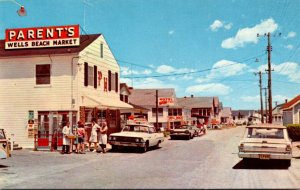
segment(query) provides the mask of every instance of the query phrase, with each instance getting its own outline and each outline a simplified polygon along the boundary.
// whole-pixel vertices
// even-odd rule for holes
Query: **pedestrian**
[[[63,136],[63,141],[62,154],[66,154],[64,153],[69,154],[70,152],[70,138],[69,140],[68,135],[72,134],[71,133],[70,124],[69,120],[67,123],[66,121],[66,125],[63,128],[62,132]]]
[[[103,153],[106,153],[107,136],[107,131],[108,129],[106,121],[104,121],[101,123],[100,132],[100,136],[99,143]]]
[[[77,153],[84,154],[85,154],[85,148],[84,139],[86,134],[83,123],[80,120],[78,123],[77,135],[78,137],[77,152]]]
[[[96,122],[96,118],[93,118],[92,120],[92,124],[91,135],[89,141],[89,149],[91,152],[90,146],[91,148],[91,143],[95,144],[94,145],[94,149],[93,152],[96,152],[97,148],[97,140],[98,142],[97,135],[97,130],[101,128],[100,127]]]

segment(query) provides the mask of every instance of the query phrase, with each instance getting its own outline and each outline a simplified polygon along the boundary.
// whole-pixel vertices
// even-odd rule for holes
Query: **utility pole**
[[[262,72],[260,71],[256,73],[253,74],[257,75],[258,73],[259,77],[259,82],[260,94],[260,98],[261,112],[261,123],[264,123],[263,112],[263,107],[262,92]]]
[[[270,31],[267,35],[266,33],[263,35],[268,37],[267,53],[268,51],[268,69],[265,70],[268,72],[268,102],[269,104],[268,123],[270,123],[271,125],[272,121],[272,86],[271,77],[271,73],[273,70],[271,68],[271,54],[272,48],[270,40],[271,41],[270,37],[271,37]],[[257,34],[257,38],[258,37],[261,35]],[[282,33],[279,33],[279,37],[281,34]]]
[[[272,121],[272,94],[271,77],[271,53],[272,49],[270,41],[270,33],[268,33],[268,44],[267,48],[268,56],[268,71],[267,69],[268,73],[268,89],[269,105],[269,122],[271,125]]]
[[[268,120],[267,117],[268,119],[268,114],[267,101],[267,88],[262,88],[265,92],[265,104],[266,118],[266,124]]]
[[[156,90],[156,129],[158,130],[159,129],[158,124],[158,90]]]

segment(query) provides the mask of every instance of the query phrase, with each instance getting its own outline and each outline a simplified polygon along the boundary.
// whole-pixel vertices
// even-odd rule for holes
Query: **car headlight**
[[[188,134],[190,132],[187,130],[184,132]]]
[[[112,140],[117,140],[117,137],[112,137]]]
[[[145,141],[141,138],[136,138],[135,141],[138,142],[143,142]]]
[[[115,140],[118,138],[114,136],[110,136],[109,139],[110,140],[116,141]]]

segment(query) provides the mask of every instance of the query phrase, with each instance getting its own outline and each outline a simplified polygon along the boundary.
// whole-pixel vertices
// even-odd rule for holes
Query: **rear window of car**
[[[252,128],[248,128],[247,134],[247,138],[263,138],[280,139],[284,139],[284,133],[283,129],[266,129]]]

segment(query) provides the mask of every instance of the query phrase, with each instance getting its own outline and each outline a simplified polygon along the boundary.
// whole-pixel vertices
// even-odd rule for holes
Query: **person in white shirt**
[[[93,118],[92,120],[92,124],[91,135],[89,141],[89,151],[92,143],[94,144],[94,148],[93,152],[96,152],[97,148],[97,144],[98,140],[97,135],[97,130],[101,128],[100,127],[96,122],[96,118]]]
[[[62,131],[63,137],[63,141],[62,154],[66,153],[69,154],[70,152],[70,140],[71,139],[67,138],[67,134],[68,136],[71,132],[70,126],[70,122],[67,122],[65,126],[64,126]]]
[[[102,122],[102,124],[100,130],[100,137],[99,142],[101,149],[102,147],[102,152],[104,153],[106,152],[107,136],[107,131],[108,129],[106,121]]]

